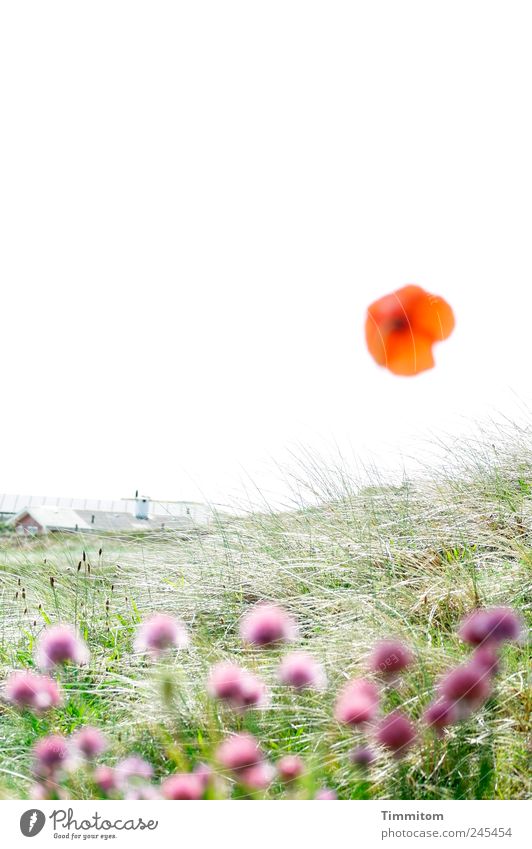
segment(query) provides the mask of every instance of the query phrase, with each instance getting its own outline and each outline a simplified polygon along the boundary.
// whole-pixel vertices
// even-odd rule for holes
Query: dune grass
[[[134,750],[150,759],[159,777],[212,758],[213,748],[228,731],[244,727],[257,735],[271,759],[292,752],[304,756],[308,775],[294,794],[310,798],[318,787],[333,787],[341,799],[398,798],[417,799],[530,798],[531,702],[530,643],[507,645],[494,693],[482,709],[439,739],[420,727],[419,742],[400,763],[384,754],[366,774],[350,764],[347,752],[362,736],[340,727],[333,717],[334,698],[346,679],[364,673],[365,658],[375,639],[398,636],[411,646],[417,660],[398,688],[387,691],[385,708],[400,705],[417,722],[441,673],[470,654],[455,632],[460,619],[477,605],[509,605],[520,611],[530,626],[532,597],[532,443],[522,434],[507,447],[478,447],[461,462],[453,449],[452,466],[395,487],[379,483],[361,489],[345,470],[333,472],[314,464],[305,483],[311,494],[307,502],[298,490],[298,508],[284,512],[261,510],[239,518],[215,520],[208,531],[184,537],[170,532],[128,537],[66,535],[23,541],[6,534],[0,541],[0,673],[33,664],[34,641],[48,622],[73,622],[90,645],[92,656],[89,668],[66,668],[61,679],[69,698],[64,706],[41,718],[0,703],[0,794],[5,798],[27,796],[32,781],[30,747],[38,736],[51,731],[67,733],[84,724],[99,725],[113,742],[104,762],[111,763]],[[243,648],[238,638],[238,623],[244,611],[259,599],[279,602],[298,619],[301,644],[324,662],[330,684],[325,692],[293,695],[277,683],[274,669],[281,652]],[[236,717],[212,702],[204,690],[209,667],[221,659],[236,659],[260,674],[273,690],[270,708]],[[184,619],[192,636],[191,647],[155,665],[132,651],[133,634],[141,619],[153,611],[168,611]],[[70,796],[81,799],[93,792],[82,770],[69,783]],[[275,782],[265,796],[275,798],[287,794]],[[224,793],[243,794],[227,783]]]

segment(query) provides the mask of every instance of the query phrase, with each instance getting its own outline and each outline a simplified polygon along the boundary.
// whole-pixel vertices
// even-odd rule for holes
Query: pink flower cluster
[[[43,669],[49,670],[56,666],[68,663],[83,665],[89,662],[89,651],[84,641],[79,637],[70,625],[56,625],[44,630],[37,644],[36,661],[38,666]]]
[[[38,740],[33,747],[34,774],[37,782],[32,790],[33,798],[57,798],[63,776],[83,765],[102,795],[110,798],[141,799],[198,800],[205,798],[218,782],[211,766],[200,763],[190,772],[177,772],[155,783],[153,766],[138,754],[130,754],[112,766],[94,763],[107,749],[107,739],[97,727],[84,726],[68,737],[53,733]],[[367,661],[368,677],[358,677],[346,682],[337,695],[334,710],[335,720],[358,731],[364,741],[350,750],[350,762],[363,770],[369,768],[383,749],[396,758],[404,757],[419,737],[413,721],[403,710],[384,711],[390,689],[400,686],[400,676],[415,663],[412,650],[397,639],[379,640],[372,650]],[[519,639],[523,629],[522,621],[512,609],[500,607],[473,611],[461,624],[458,634],[474,649],[467,661],[449,670],[437,684],[435,697],[422,714],[423,725],[439,735],[483,705],[492,692],[493,680],[500,666],[500,649],[504,642]],[[306,772],[306,764],[298,754],[286,754],[271,764],[255,736],[242,730],[225,737],[216,749],[215,760],[228,777],[247,791],[265,791],[275,779],[292,789]],[[207,685],[209,694],[237,711],[266,707],[269,695],[266,686],[254,673],[235,663],[224,661],[212,666]],[[246,644],[263,648],[294,640],[298,630],[292,617],[278,605],[262,603],[255,606],[243,617],[239,633]],[[15,706],[42,712],[62,705],[62,693],[53,677],[28,670],[10,673],[5,685],[5,699]],[[49,670],[67,663],[86,663],[90,657],[86,645],[68,625],[46,628],[37,645],[38,666]],[[158,659],[166,649],[186,647],[189,638],[182,622],[166,614],[155,614],[140,625],[134,647]],[[327,687],[324,667],[311,654],[297,649],[282,656],[276,672],[280,683],[297,691]],[[324,786],[314,794],[317,800],[337,799],[335,791]]]
[[[396,710],[384,716],[377,725],[376,734],[377,739],[380,744],[393,753],[396,757],[403,756],[408,748],[413,744],[416,738],[416,731],[414,725],[406,715],[400,711]]]
[[[36,776],[41,778],[50,779],[56,775],[59,769],[67,766],[71,753],[67,739],[63,735],[54,734],[42,738],[37,741],[33,747],[34,763],[34,771]]]
[[[79,765],[80,759],[91,762],[107,749],[107,740],[104,734],[97,728],[87,725],[68,737],[58,734],[52,734],[41,738],[33,745],[33,772],[40,785],[34,787],[35,798],[54,798],[56,785],[61,779],[63,773],[72,771]]]
[[[208,691],[214,697],[226,702],[232,707],[238,710],[244,710],[248,708],[264,707],[267,701],[267,690],[265,685],[257,676],[233,663],[219,663],[212,668],[208,684]]]
[[[106,737],[99,729],[92,726],[86,726],[73,733],[71,740],[74,747],[86,760],[91,761],[106,751],[108,744]]]
[[[522,631],[522,623],[516,613],[508,608],[495,608],[476,611],[466,618],[458,631],[465,641],[476,647],[469,661],[450,670],[438,683],[436,699],[425,709],[423,722],[437,734],[442,734],[444,729],[466,717],[483,704],[491,693],[492,680],[500,665],[499,649],[504,641],[518,639]],[[409,717],[401,711],[395,710],[377,719],[381,692],[372,680],[358,678],[347,683],[337,698],[335,716],[338,721],[373,733],[377,743],[398,757],[403,756],[416,740],[416,729]],[[395,640],[384,640],[375,645],[369,659],[369,669],[388,684],[397,685],[399,675],[413,663],[413,656],[409,648]],[[365,745],[351,751],[351,761],[361,766],[367,766],[375,759],[375,753]]]
[[[344,686],[337,699],[335,710],[335,717],[339,722],[354,726],[367,723],[375,717],[378,709],[379,701],[379,692],[377,686],[371,681],[364,679],[353,679]]]
[[[266,686],[256,675],[234,663],[222,662],[213,666],[210,672],[207,688],[210,695],[241,711],[251,707],[265,707],[268,702],[268,692]],[[295,623],[287,613],[276,605],[263,603],[257,605],[247,613],[242,621],[240,631],[243,641],[249,644],[263,647],[275,645],[293,639],[297,632]],[[278,678],[281,683],[298,691],[311,688],[322,689],[326,686],[326,677],[322,665],[308,653],[303,651],[293,651],[283,656],[278,669]]]
[[[233,774],[239,783],[250,790],[265,790],[271,783],[275,775],[275,768],[266,760],[257,740],[250,734],[242,732],[230,736],[223,741],[217,749],[216,758],[222,767]]]
[[[278,643],[295,640],[297,634],[297,627],[292,617],[282,608],[277,605],[269,603],[260,603],[244,615],[240,625],[240,636],[245,643],[258,646],[270,646]]]
[[[413,655],[407,646],[397,640],[384,640],[377,643],[374,648],[369,660],[369,666],[372,671],[389,679],[393,679],[413,663]]]
[[[213,770],[206,764],[199,763],[192,772],[184,773],[177,773],[170,776],[161,782],[161,790],[162,798],[170,800],[201,800],[205,795],[213,777]]]
[[[459,634],[463,640],[476,648],[468,662],[458,666],[448,672],[439,683],[437,690],[437,699],[430,704],[424,714],[425,723],[438,734],[442,733],[444,728],[468,716],[485,702],[492,690],[492,681],[500,666],[499,650],[504,642],[519,639],[523,628],[521,618],[510,608],[499,607],[476,610],[464,619],[459,629]]]
[[[206,786],[208,782],[204,775],[193,772],[172,775],[163,781],[161,787],[162,796],[166,799],[173,800],[201,800],[205,794]]]
[[[327,683],[325,672],[322,665],[314,658],[306,652],[300,651],[293,651],[284,656],[281,661],[278,673],[279,680],[284,684],[297,690],[310,689],[315,689],[320,690],[325,688]]]
[[[511,608],[503,607],[477,609],[462,622],[459,633],[464,641],[474,646],[489,645],[498,646],[504,642],[518,640],[523,630],[523,624],[519,616]]]
[[[338,721],[351,726],[363,728],[376,719],[380,701],[380,694],[377,685],[368,679],[354,679],[347,683],[339,695],[336,703],[335,716]],[[416,734],[414,727],[408,717],[399,711],[395,711],[382,717],[373,729],[377,742],[397,756],[403,755],[414,741]],[[374,753],[366,747],[361,747],[351,753],[351,761],[361,766],[366,766],[374,760]]]
[[[305,769],[303,760],[298,755],[286,755],[277,761],[276,766],[277,773],[282,781],[287,782],[292,782],[299,778],[303,775]]]
[[[19,708],[28,708],[38,712],[42,712],[60,706],[63,700],[60,688],[56,681],[51,677],[27,671],[18,671],[12,673],[8,678],[5,685],[5,696],[8,701]]]
[[[147,653],[155,659],[159,658],[165,651],[171,648],[181,649],[187,647],[189,643],[188,633],[183,623],[173,616],[163,613],[159,613],[151,616],[140,625],[134,643],[134,649],[140,653]]]

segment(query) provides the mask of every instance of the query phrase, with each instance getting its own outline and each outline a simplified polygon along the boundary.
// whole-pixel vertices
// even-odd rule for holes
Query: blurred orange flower
[[[432,345],[447,338],[452,332],[455,322],[452,309],[443,298],[430,294],[417,285],[408,285],[379,299],[369,306],[365,327],[367,344],[369,351],[377,363],[398,375],[411,376],[432,368],[434,364]]]

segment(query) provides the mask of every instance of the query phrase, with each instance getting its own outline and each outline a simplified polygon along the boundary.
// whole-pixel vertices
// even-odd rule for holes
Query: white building
[[[187,530],[208,523],[212,517],[212,510],[208,505],[197,502],[155,501],[146,496],[137,496],[132,499],[123,499],[115,501],[92,499],[0,495],[0,517],[21,534],[44,534],[51,531],[116,532],[179,529]]]

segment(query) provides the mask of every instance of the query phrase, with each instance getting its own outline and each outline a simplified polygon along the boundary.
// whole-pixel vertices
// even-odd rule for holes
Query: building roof
[[[41,526],[46,529],[79,530],[90,530],[83,517],[73,510],[66,508],[55,507],[46,505],[26,508],[9,520],[9,524],[17,524],[19,520],[28,515]]]
[[[176,517],[165,514],[150,515],[148,519],[139,519],[132,513],[117,511],[80,510],[76,511],[91,531],[138,531],[168,529],[185,529],[193,527],[196,523],[189,517]]]
[[[153,515],[146,519],[137,519],[134,514],[121,511],[93,510],[73,510],[68,508],[54,507],[47,505],[41,505],[34,507],[27,507],[8,520],[8,524],[17,525],[25,516],[29,516],[45,530],[108,532],[128,531],[132,532],[141,531],[167,529],[190,529],[196,524],[193,518],[186,516],[176,517],[163,514]]]
[[[102,511],[135,513],[135,499],[105,499],[49,496],[0,494],[0,514],[16,514],[26,508],[43,506],[50,507],[65,508],[73,510]],[[200,502],[184,501],[161,501],[150,499],[151,511],[156,515],[177,516],[182,515],[184,509],[188,506],[199,511],[208,510],[208,506]]]

